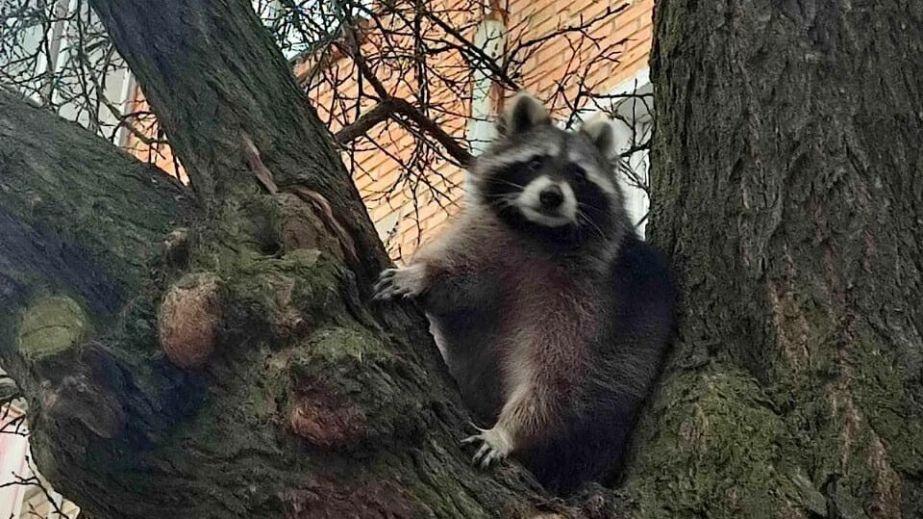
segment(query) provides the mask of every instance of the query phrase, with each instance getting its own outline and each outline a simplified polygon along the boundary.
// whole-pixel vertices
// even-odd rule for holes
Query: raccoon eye
[[[544,159],[541,157],[534,157],[526,164],[526,168],[530,171],[537,171],[542,167],[544,163]]]
[[[579,185],[585,184],[587,180],[587,174],[585,170],[580,166],[574,165],[572,167],[572,171],[574,182]]]

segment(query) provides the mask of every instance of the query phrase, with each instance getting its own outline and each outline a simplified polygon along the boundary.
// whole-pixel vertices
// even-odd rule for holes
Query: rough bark
[[[137,79],[204,205],[230,219],[254,217],[236,207],[222,206],[229,198],[247,198],[258,185],[253,182],[254,171],[248,165],[250,141],[280,190],[299,185],[321,193],[352,237],[361,261],[352,266],[362,281],[369,281],[387,262],[387,256],[350,177],[337,154],[331,136],[310,107],[268,31],[260,30],[260,21],[248,2],[237,0],[189,2],[138,0],[125,1],[91,0],[92,5]]]
[[[466,432],[468,421],[417,310],[408,306],[367,304],[368,282],[386,259],[353,185],[334,151],[327,133],[308,110],[283,60],[246,2],[137,1],[93,3],[151,100],[195,186],[198,204],[188,203],[189,192],[164,180],[105,142],[3,96],[0,156],[5,251],[0,254],[5,311],[0,337],[0,362],[18,381],[29,402],[33,450],[44,476],[92,517],[451,517],[522,516],[565,507],[545,500],[524,471],[511,465],[488,475],[473,468],[458,441]]]
[[[722,2],[663,0],[656,7],[656,42],[652,62],[657,122],[654,156],[654,240],[670,253],[684,290],[684,311],[674,357],[638,437],[639,445],[627,484],[639,517],[923,517],[923,316],[923,151],[923,3],[910,1]]]
[[[80,302],[77,308],[66,302],[51,303],[50,311],[57,307],[74,312],[74,324],[84,331],[115,317],[149,281],[148,266],[167,230],[186,224],[201,212],[190,192],[157,169],[144,164],[75,125],[56,118],[10,92],[0,89],[0,282],[1,334],[11,334],[17,311],[54,294]],[[45,341],[55,335],[70,336],[66,327],[36,331]],[[53,316],[44,315],[36,325]]]
[[[0,94],[0,299],[0,362],[17,378],[30,402],[35,457],[53,484],[93,517],[516,517],[547,510],[594,517],[613,515],[626,505],[603,492],[590,501],[547,502],[515,464],[487,474],[473,470],[457,441],[467,421],[414,308],[367,305],[367,282],[385,259],[362,206],[323,129],[303,103],[282,59],[244,1],[202,1],[92,2],[143,85],[196,187],[199,202],[104,142]],[[663,383],[642,423],[622,495],[637,517],[913,517],[921,513],[923,466],[921,307],[923,220],[921,68],[921,6],[893,0],[871,6],[836,2],[753,4],[665,0],[659,4],[653,66],[659,119],[655,147],[655,240],[671,254],[686,298],[678,342]]]

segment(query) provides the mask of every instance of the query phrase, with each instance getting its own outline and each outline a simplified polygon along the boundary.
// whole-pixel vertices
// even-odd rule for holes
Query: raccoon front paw
[[[482,442],[472,459],[473,464],[478,465],[482,468],[487,468],[492,464],[506,458],[513,451],[513,443],[511,435],[503,428],[496,426],[490,429],[484,429],[476,428],[480,433],[461,440],[463,444],[468,444]]]
[[[375,294],[375,299],[380,300],[402,297],[406,298],[419,296],[426,290],[426,269],[424,265],[420,264],[412,264],[406,267],[386,269],[382,272],[374,288]]]

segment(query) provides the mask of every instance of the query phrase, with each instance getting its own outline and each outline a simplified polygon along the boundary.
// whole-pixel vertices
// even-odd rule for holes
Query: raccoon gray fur
[[[597,120],[572,133],[556,128],[540,101],[520,93],[500,119],[500,136],[474,164],[464,212],[434,241],[420,250],[406,267],[385,270],[376,286],[377,298],[410,297],[418,299],[428,314],[438,345],[467,405],[486,428],[463,441],[478,444],[474,462],[485,466],[513,454],[550,490],[566,494],[589,480],[604,481],[618,469],[637,412],[656,377],[672,332],[675,294],[665,263],[656,251],[637,237],[627,216],[611,160],[614,136],[609,121]]]

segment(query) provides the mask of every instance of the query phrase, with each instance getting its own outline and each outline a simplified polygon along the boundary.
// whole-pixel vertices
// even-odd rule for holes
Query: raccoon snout
[[[564,201],[564,196],[560,187],[553,183],[541,191],[539,195],[539,199],[542,209],[547,210],[553,210],[558,208]]]

